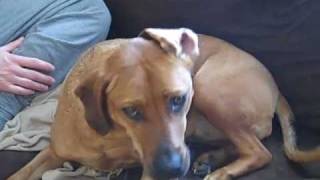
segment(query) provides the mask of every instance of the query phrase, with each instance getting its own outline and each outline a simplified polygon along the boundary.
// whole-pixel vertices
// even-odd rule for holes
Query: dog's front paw
[[[221,169],[220,170],[214,171],[214,172],[207,175],[204,179],[205,180],[231,180],[231,177],[225,170]]]
[[[194,175],[198,176],[203,177],[207,175],[211,172],[211,168],[210,164],[209,164],[206,162],[201,161],[197,161],[193,163],[192,172]]]
[[[197,176],[200,177],[204,177],[209,174],[212,170],[216,169],[217,165],[216,167],[217,158],[215,157],[216,153],[214,152],[208,152],[199,156],[194,162],[192,166],[192,173]]]

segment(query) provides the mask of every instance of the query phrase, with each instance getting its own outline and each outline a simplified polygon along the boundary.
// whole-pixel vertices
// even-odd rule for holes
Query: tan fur
[[[144,170],[142,179],[156,179],[150,174],[155,155],[161,143],[165,143],[172,149],[184,155],[187,164],[187,151],[184,142],[184,135],[196,137],[207,143],[221,139],[228,139],[234,144],[239,155],[237,160],[208,175],[204,179],[226,179],[239,176],[263,166],[271,160],[271,154],[259,141],[272,133],[272,119],[276,110],[279,115],[284,133],[285,149],[289,158],[296,161],[306,161],[319,160],[319,151],[305,152],[296,150],[294,139],[294,132],[289,122],[290,108],[281,95],[273,79],[267,69],[252,56],[226,42],[216,38],[202,35],[198,36],[199,44],[192,44],[198,41],[192,36],[188,36],[189,31],[180,30],[174,31],[177,36],[184,33],[190,45],[184,50],[178,38],[168,40],[165,30],[155,31],[149,29],[144,32],[152,40],[147,40],[140,37],[126,40],[114,40],[101,43],[87,51],[68,77],[64,84],[64,90],[60,97],[55,121],[52,127],[52,142],[48,149],[42,152],[38,156],[50,156],[50,152],[59,160],[46,162],[56,165],[66,160],[76,161],[88,166],[98,169],[110,170],[121,167],[125,168],[133,166],[138,163],[142,164]],[[89,92],[101,90],[103,84],[108,87],[102,91],[107,96],[103,100],[107,107],[102,114],[110,116],[110,124],[97,131],[88,125],[89,121],[86,117],[88,109],[98,107],[87,107],[76,92],[83,87]],[[181,114],[174,115],[167,112],[167,97],[184,94],[188,94],[187,102]],[[124,116],[121,107],[134,104],[144,109],[144,123],[135,123]],[[36,159],[9,179],[34,179],[40,176],[45,169],[38,170],[33,164],[40,163]],[[186,116],[189,111],[192,97],[193,101],[187,128]],[[199,57],[193,52],[197,52],[198,45],[200,52]],[[105,96],[93,95],[98,100]],[[93,118],[93,125],[97,119]],[[159,45],[166,48],[161,49]]]

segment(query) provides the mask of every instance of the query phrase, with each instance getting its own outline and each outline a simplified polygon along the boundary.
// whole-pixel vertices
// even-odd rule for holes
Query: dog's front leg
[[[40,152],[34,159],[21,169],[17,172],[8,178],[8,180],[36,180],[41,179],[42,174],[46,171],[52,169],[56,168],[60,166],[61,166],[64,161],[56,156],[56,155],[49,146],[45,149]]]

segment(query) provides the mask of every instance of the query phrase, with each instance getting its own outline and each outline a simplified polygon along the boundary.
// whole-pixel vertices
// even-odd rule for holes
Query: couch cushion
[[[0,174],[0,178],[1,180],[5,179],[21,168],[26,164],[33,159],[38,152],[27,152],[9,151],[0,151],[0,168],[1,166]]]

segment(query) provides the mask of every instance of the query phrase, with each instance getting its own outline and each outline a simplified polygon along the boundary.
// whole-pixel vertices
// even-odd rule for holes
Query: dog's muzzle
[[[182,148],[176,149],[172,149],[174,148],[165,145],[161,145],[159,148],[153,161],[152,168],[152,173],[153,177],[156,177],[156,179],[168,179],[180,177],[185,175],[187,172],[189,168],[190,164],[190,154],[188,149],[186,146]]]

